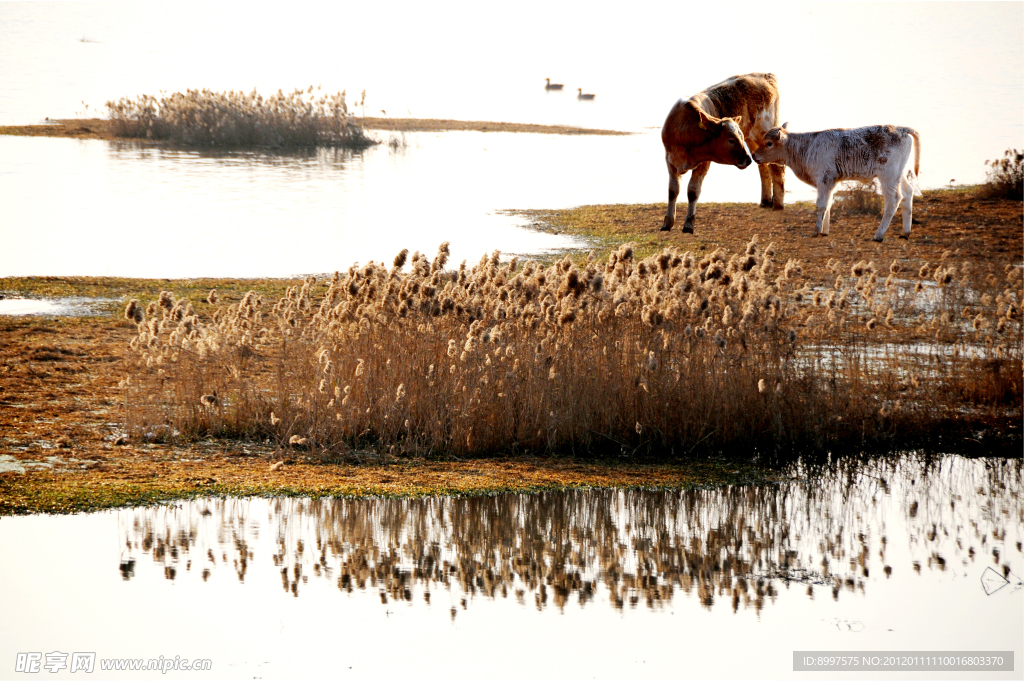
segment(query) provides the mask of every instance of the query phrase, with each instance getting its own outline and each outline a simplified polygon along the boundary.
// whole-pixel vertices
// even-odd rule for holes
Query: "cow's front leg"
[[[835,184],[831,182],[824,182],[818,185],[818,194],[816,204],[816,219],[815,236],[821,235],[826,237],[829,233],[830,221],[830,211]]]
[[[773,203],[772,189],[772,178],[768,164],[759,164],[757,165],[761,183],[761,193],[760,206],[765,208],[772,207]]]
[[[758,175],[761,175],[761,208],[771,208],[771,174],[768,170],[768,164],[764,163],[758,163]]]
[[[669,179],[668,196],[668,205],[663,225],[660,231],[666,231],[671,230],[675,223],[676,213],[676,204],[680,189],[679,180],[679,175],[672,164],[668,162]]]
[[[772,206],[774,210],[784,210],[785,180],[785,165],[771,164],[768,167],[771,178],[772,200]]]
[[[710,162],[706,162],[695,166],[691,174],[687,189],[688,208],[683,228],[683,233],[693,233],[695,216],[696,204],[700,195],[703,181],[710,167]]]

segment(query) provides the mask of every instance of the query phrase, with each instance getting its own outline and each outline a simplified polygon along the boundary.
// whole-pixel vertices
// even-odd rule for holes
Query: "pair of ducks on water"
[[[546,78],[546,90],[563,90],[563,84],[554,84],[550,82],[550,78]],[[593,94],[584,94],[581,88],[578,88],[578,94],[577,98],[580,100],[593,100],[596,96]]]

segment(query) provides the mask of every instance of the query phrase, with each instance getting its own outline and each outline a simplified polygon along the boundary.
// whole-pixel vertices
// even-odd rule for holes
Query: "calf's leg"
[[[688,209],[683,228],[683,233],[693,233],[694,229],[694,224],[696,204],[700,195],[703,181],[710,167],[710,162],[706,162],[700,164],[693,168],[687,188]]]
[[[878,242],[882,242],[885,234],[900,203],[901,197],[900,189],[898,184],[893,183],[883,188],[884,208],[881,222],[877,231],[874,236],[874,241]],[[909,227],[909,223],[904,228],[905,234]]]
[[[899,238],[908,239],[911,232],[913,203],[914,192],[913,187],[907,178],[904,176],[901,182],[901,187],[903,194],[903,202],[902,206],[903,212],[903,232]]]
[[[816,202],[816,219],[815,236],[820,235],[827,236],[829,232],[830,222],[830,211],[834,190],[836,185],[833,183],[824,183],[817,186],[818,194]]]

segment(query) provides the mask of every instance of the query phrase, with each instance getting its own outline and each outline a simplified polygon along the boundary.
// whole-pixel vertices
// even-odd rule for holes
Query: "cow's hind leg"
[[[761,183],[761,193],[760,206],[766,208],[773,206],[772,185],[772,178],[768,164],[757,164],[758,171]]]
[[[772,191],[772,205],[775,210],[784,210],[785,180],[785,165],[771,164],[768,166],[771,177]]]
[[[893,183],[888,186],[883,187],[884,208],[881,223],[874,237],[874,241],[878,242],[882,242],[885,234],[898,207],[902,198],[899,184]],[[905,217],[905,222],[904,233],[909,233],[909,220]],[[909,215],[906,211],[904,216]]]
[[[688,209],[683,228],[683,233],[693,233],[696,205],[700,195],[703,181],[710,167],[710,162],[705,162],[698,165],[693,169],[688,183],[687,190]]]
[[[667,161],[669,175],[668,204],[664,222],[661,231],[668,231],[674,226],[676,217],[676,204],[680,188],[679,181],[679,174],[676,169],[671,163]]]

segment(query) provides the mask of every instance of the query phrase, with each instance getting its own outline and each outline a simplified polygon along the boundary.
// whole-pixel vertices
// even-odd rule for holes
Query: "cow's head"
[[[759,147],[753,154],[754,161],[760,164],[771,163],[785,164],[785,147],[788,136],[787,128],[788,122],[781,127],[776,127],[769,130],[763,138]]]
[[[699,117],[699,128],[707,133],[710,139],[703,146],[703,152],[704,160],[727,165],[734,165],[742,169],[750,165],[752,161],[746,150],[743,134],[741,129],[742,117],[716,118],[708,114],[699,107],[689,102]]]

